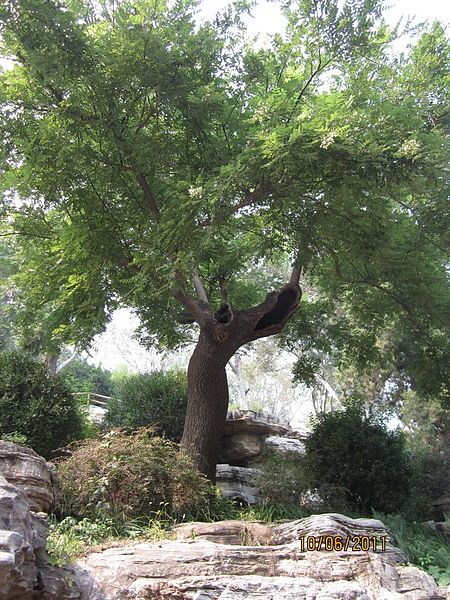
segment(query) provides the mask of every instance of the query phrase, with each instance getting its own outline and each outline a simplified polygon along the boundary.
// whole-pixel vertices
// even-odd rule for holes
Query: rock
[[[247,433],[238,433],[240,434],[222,437],[222,457],[225,462],[232,463],[247,461],[259,455],[263,447],[263,439],[259,435]]]
[[[195,522],[178,525],[173,528],[173,533],[176,539],[184,541],[197,540],[209,540],[220,544],[237,545],[267,545],[271,542],[272,536],[272,529],[269,525],[259,522],[227,521],[221,521],[216,523],[211,523]]]
[[[280,436],[286,435],[292,431],[287,422],[273,422],[269,416],[251,411],[240,411],[236,414],[234,413],[230,415],[233,418],[227,418],[224,429],[224,435],[229,436],[239,434],[251,434],[261,436],[275,435]]]
[[[8,482],[0,472],[0,599],[19,598],[25,600],[32,599],[31,594],[37,583],[37,572],[32,544],[33,536],[32,521],[28,502],[24,493]]]
[[[284,455],[288,454],[292,454],[303,455],[305,452],[305,446],[303,442],[298,439],[285,437],[275,436],[270,436],[265,439],[265,443],[269,448],[274,450]]]
[[[10,442],[0,441],[0,471],[9,483],[22,490],[25,494],[30,505],[31,510],[37,512],[48,512],[51,506],[54,502],[54,494],[52,485],[51,470],[50,466],[44,459],[31,449]]]
[[[43,513],[35,513],[30,510],[30,500],[33,507],[39,504],[35,501],[46,497],[44,493],[40,494],[36,483],[38,479],[36,473],[42,472],[37,468],[32,471],[32,481],[29,485],[22,475],[28,471],[22,463],[22,459],[26,465],[40,465],[33,452],[19,446],[13,449],[14,462],[6,461],[9,469],[13,463],[18,466],[20,488],[10,482],[0,473],[0,600],[79,600],[81,591],[70,583],[75,579],[72,570],[52,567],[49,563],[45,548],[45,540],[49,526],[48,517]],[[14,471],[8,471],[9,477],[14,480]],[[29,500],[26,494],[27,490],[30,494]]]
[[[262,500],[261,491],[254,485],[253,480],[258,473],[256,469],[243,467],[231,466],[227,464],[218,464],[216,472],[216,484],[222,491],[224,497],[244,502],[248,504],[256,504]]]
[[[176,540],[114,548],[92,554],[78,563],[77,583],[83,591],[81,600],[243,600],[272,598],[278,600],[426,600],[438,594],[438,588],[430,576],[416,568],[399,566],[400,552],[324,551],[302,551],[299,537],[307,532],[317,538],[325,531],[340,535],[348,530],[353,536],[363,532],[370,536],[387,533],[381,521],[367,519],[351,519],[335,514],[315,516],[279,526],[255,525],[255,538],[242,538],[241,544],[229,543],[219,534],[221,525],[231,541],[235,541],[242,531],[249,528],[249,523],[199,523],[184,525],[174,530],[184,541]],[[254,541],[265,541],[255,546]]]

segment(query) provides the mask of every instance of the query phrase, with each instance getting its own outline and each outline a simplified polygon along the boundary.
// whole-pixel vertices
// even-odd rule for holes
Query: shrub
[[[450,450],[447,440],[443,437],[432,444],[418,443],[416,439],[411,450],[413,461],[413,473],[411,493],[406,505],[401,509],[403,514],[413,520],[425,520],[430,518],[432,500],[448,494],[450,489]]]
[[[306,463],[313,487],[320,494],[322,488],[328,491],[327,503],[334,502],[329,492],[337,493],[341,502],[346,501],[354,509],[366,511],[373,509],[393,513],[403,505],[409,494],[412,470],[403,435],[399,432],[388,431],[383,423],[370,416],[366,416],[361,408],[352,404],[344,410],[322,415],[315,420],[312,433],[306,441]]]
[[[136,428],[156,425],[160,433],[177,442],[182,434],[186,409],[187,397],[187,381],[185,373],[177,370],[171,370],[167,372],[157,371],[129,376],[118,382],[114,393],[114,397],[108,404],[108,410],[103,424],[108,427],[127,427]]]
[[[258,461],[254,465],[261,473],[255,477],[255,485],[261,489],[263,499],[265,503],[278,505],[297,506],[301,504],[303,495],[307,491],[308,487],[307,476],[305,472],[304,458],[292,453],[286,455],[282,455],[276,452],[270,450],[266,450]]]
[[[77,443],[70,457],[58,465],[59,480],[61,491],[61,509],[63,514],[83,518],[111,517],[120,523],[131,518],[153,514],[163,508],[171,515],[192,514],[209,499],[212,489],[207,479],[194,468],[188,456],[169,440],[153,436],[149,429],[140,429],[130,434],[114,430],[100,438]]]
[[[112,378],[110,372],[98,366],[91,365],[82,359],[77,359],[72,362],[61,372],[61,376],[71,391],[76,393],[85,392],[91,392],[106,396],[110,396],[112,392]]]
[[[72,395],[58,376],[54,377],[50,375],[44,365],[18,352],[0,352],[0,437],[14,436],[18,439],[25,439],[27,444],[40,454],[47,458],[51,451],[81,437],[83,429],[83,418]]]

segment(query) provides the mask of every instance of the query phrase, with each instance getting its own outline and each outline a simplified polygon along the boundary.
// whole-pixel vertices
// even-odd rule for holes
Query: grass
[[[393,535],[395,543],[406,555],[410,564],[417,566],[426,571],[433,576],[439,585],[444,587],[450,584],[450,541],[449,536],[437,532],[428,525],[407,521],[402,515],[387,515],[375,512],[374,516],[383,522]],[[450,521],[446,522],[450,525]]]

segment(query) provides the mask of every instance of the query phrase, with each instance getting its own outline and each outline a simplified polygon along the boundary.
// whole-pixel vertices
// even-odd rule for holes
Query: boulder
[[[48,496],[47,478],[43,475],[49,471],[46,462],[31,451],[16,445],[5,453],[4,441],[2,447],[3,453],[8,455],[8,459],[0,463],[0,467],[7,466],[6,472],[10,481],[0,472],[0,600],[78,600],[81,592],[72,584],[74,576],[70,569],[56,568],[50,565],[45,550],[45,541],[49,526],[48,516],[41,512],[33,512],[31,508],[39,508]],[[30,464],[31,482],[27,483],[25,475]],[[37,484],[42,474],[43,488],[41,493]],[[17,478],[12,468],[13,464],[17,465]],[[18,481],[18,486],[14,485],[11,481]]]
[[[0,441],[0,471],[8,482],[24,492],[28,500],[31,510],[37,512],[48,512],[51,506],[54,502],[54,495],[52,483],[52,474],[50,465],[44,459],[31,449],[16,444],[11,442]]]
[[[253,479],[259,472],[255,469],[235,466],[231,466],[227,464],[218,464],[216,471],[216,484],[222,491],[224,497],[235,500],[241,501],[247,504],[256,504],[262,501],[260,489],[254,486]]]
[[[318,540],[324,530],[336,535],[365,533],[370,536],[388,534],[381,522],[369,519],[349,519],[340,515],[321,515],[278,526],[255,524],[254,536],[242,536],[239,544],[235,543],[241,532],[249,529],[249,523],[194,523],[174,529],[181,539],[113,548],[92,554],[78,563],[77,583],[82,591],[81,600],[240,600],[273,598],[287,600],[427,600],[439,593],[432,577],[417,568],[399,566],[400,552],[364,551],[303,551],[299,538],[307,532]],[[219,532],[222,527],[231,537],[221,538]]]
[[[248,410],[249,411],[240,411],[228,414],[225,424],[224,431],[224,435],[228,436],[245,433],[260,436],[264,436],[275,435],[282,436],[286,435],[292,431],[287,422],[274,421],[270,416]]]
[[[222,448],[222,457],[224,461],[232,464],[238,462],[247,461],[259,455],[263,447],[263,438],[258,435],[249,433],[240,433],[235,435],[223,437],[221,442]]]
[[[265,439],[265,444],[270,448],[283,455],[292,454],[303,455],[305,452],[305,446],[303,442],[298,439],[294,438],[275,436],[270,436]]]

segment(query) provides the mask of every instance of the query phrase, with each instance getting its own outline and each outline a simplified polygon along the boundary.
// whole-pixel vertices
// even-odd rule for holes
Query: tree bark
[[[263,303],[247,310],[236,311],[228,304],[223,304],[217,312],[213,313],[210,306],[206,306],[202,297],[197,304],[180,288],[174,290],[175,295],[189,311],[200,326],[201,331],[197,345],[190,360],[188,371],[188,399],[185,423],[181,444],[188,452],[196,465],[211,481],[215,482],[217,460],[227,412],[229,396],[225,367],[238,348],[251,341],[279,333],[297,309],[301,294],[299,284],[300,270],[294,269],[289,283],[280,290],[271,292]]]

